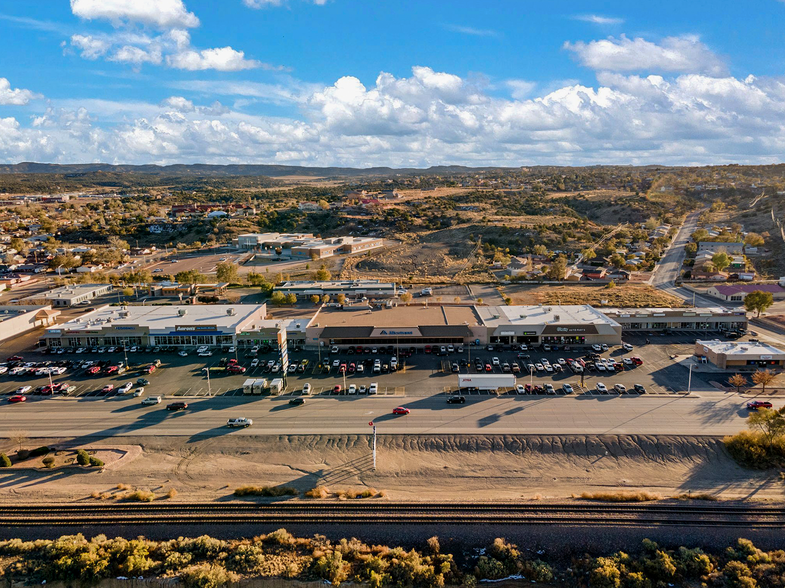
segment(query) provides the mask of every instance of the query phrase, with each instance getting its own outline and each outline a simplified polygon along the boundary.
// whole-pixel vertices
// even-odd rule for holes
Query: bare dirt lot
[[[785,486],[777,473],[753,471],[738,466],[725,451],[721,439],[702,437],[594,436],[506,436],[502,435],[380,436],[377,471],[373,471],[369,436],[284,436],[185,438],[144,437],[123,439],[123,443],[140,446],[141,452],[130,452],[102,472],[65,468],[0,471],[0,501],[12,502],[84,500],[95,494],[107,493],[119,485],[153,491],[160,499],[171,487],[177,489],[177,501],[222,500],[230,498],[235,488],[245,485],[288,485],[304,492],[321,484],[332,491],[370,487],[383,491],[390,500],[479,500],[564,499],[583,492],[648,490],[665,498],[689,492],[709,493],[723,499],[755,499],[782,500]],[[112,446],[110,439],[87,445],[91,450]],[[5,441],[0,450],[10,451]]]
[[[608,288],[603,284],[595,286],[511,285],[504,287],[504,293],[513,299],[513,304],[532,304],[532,300],[540,304],[590,304],[596,306],[602,306],[626,308],[665,307],[681,307],[685,305],[681,299],[646,285],[638,285],[626,284]]]

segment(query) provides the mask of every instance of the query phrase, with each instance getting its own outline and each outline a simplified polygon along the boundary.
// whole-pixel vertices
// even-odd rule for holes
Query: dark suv
[[[174,402],[169,404],[168,404],[166,408],[170,411],[174,411],[185,410],[188,406],[188,404],[184,402]]]
[[[466,400],[465,396],[461,395],[452,395],[448,397],[447,402],[449,404],[463,404],[467,401]]]

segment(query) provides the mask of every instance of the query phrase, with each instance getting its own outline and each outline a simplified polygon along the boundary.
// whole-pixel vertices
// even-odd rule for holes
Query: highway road
[[[745,428],[745,400],[735,394],[715,392],[687,397],[675,395],[625,397],[613,396],[534,397],[530,396],[469,396],[465,405],[448,405],[444,396],[402,399],[389,397],[309,398],[305,406],[290,406],[287,398],[210,398],[189,400],[187,411],[168,412],[163,404],[151,407],[140,406],[138,399],[120,398],[100,402],[66,398],[59,398],[14,405],[3,403],[0,407],[0,437],[8,437],[13,430],[24,430],[28,436],[65,438],[154,435],[202,436],[245,435],[368,434],[370,421],[376,422],[380,434],[585,434],[720,435],[734,433]],[[240,416],[251,417],[255,424],[248,429],[236,430],[225,427],[226,419]],[[412,414],[394,417],[390,411],[400,404],[409,407]]]

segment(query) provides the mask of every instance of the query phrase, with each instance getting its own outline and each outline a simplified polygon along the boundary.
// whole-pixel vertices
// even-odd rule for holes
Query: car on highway
[[[573,387],[569,384],[563,384],[562,387],[562,391],[566,394],[572,394],[575,392],[574,391]]]
[[[27,385],[19,387],[16,391],[16,394],[21,395],[25,394],[31,391],[33,386]]]
[[[761,408],[771,409],[773,406],[771,402],[765,401],[756,400],[747,403],[745,407],[749,410],[757,410]]]
[[[310,395],[311,393],[312,387],[310,383],[305,383],[303,386],[302,390],[302,394],[305,395]]]
[[[8,398],[8,402],[11,403],[16,403],[25,402],[27,399],[27,397],[23,395],[19,394],[16,394]]]
[[[304,398],[300,397],[296,397],[289,400],[288,404],[294,406],[304,405],[305,403],[306,402]]]
[[[153,396],[145,398],[141,402],[141,404],[145,406],[152,405],[161,404],[162,400],[161,396]]]
[[[410,414],[410,409],[409,409],[405,407],[397,407],[393,409],[392,414],[395,415],[406,415]]]
[[[170,411],[178,411],[187,409],[188,405],[186,402],[175,402],[168,404],[166,408]]]
[[[467,401],[466,400],[465,396],[461,395],[450,395],[447,399],[447,403],[450,404],[463,404]]]
[[[232,428],[237,427],[248,427],[253,425],[253,420],[245,417],[238,417],[234,418],[230,418],[227,422],[227,426]]]
[[[596,388],[597,392],[602,393],[604,394],[608,392],[608,390],[604,383],[600,382],[596,383]]]

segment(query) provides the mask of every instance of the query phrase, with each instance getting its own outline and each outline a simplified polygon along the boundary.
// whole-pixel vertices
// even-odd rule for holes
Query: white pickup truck
[[[253,420],[248,418],[242,417],[228,419],[227,424],[228,427],[248,427],[253,425]]]

